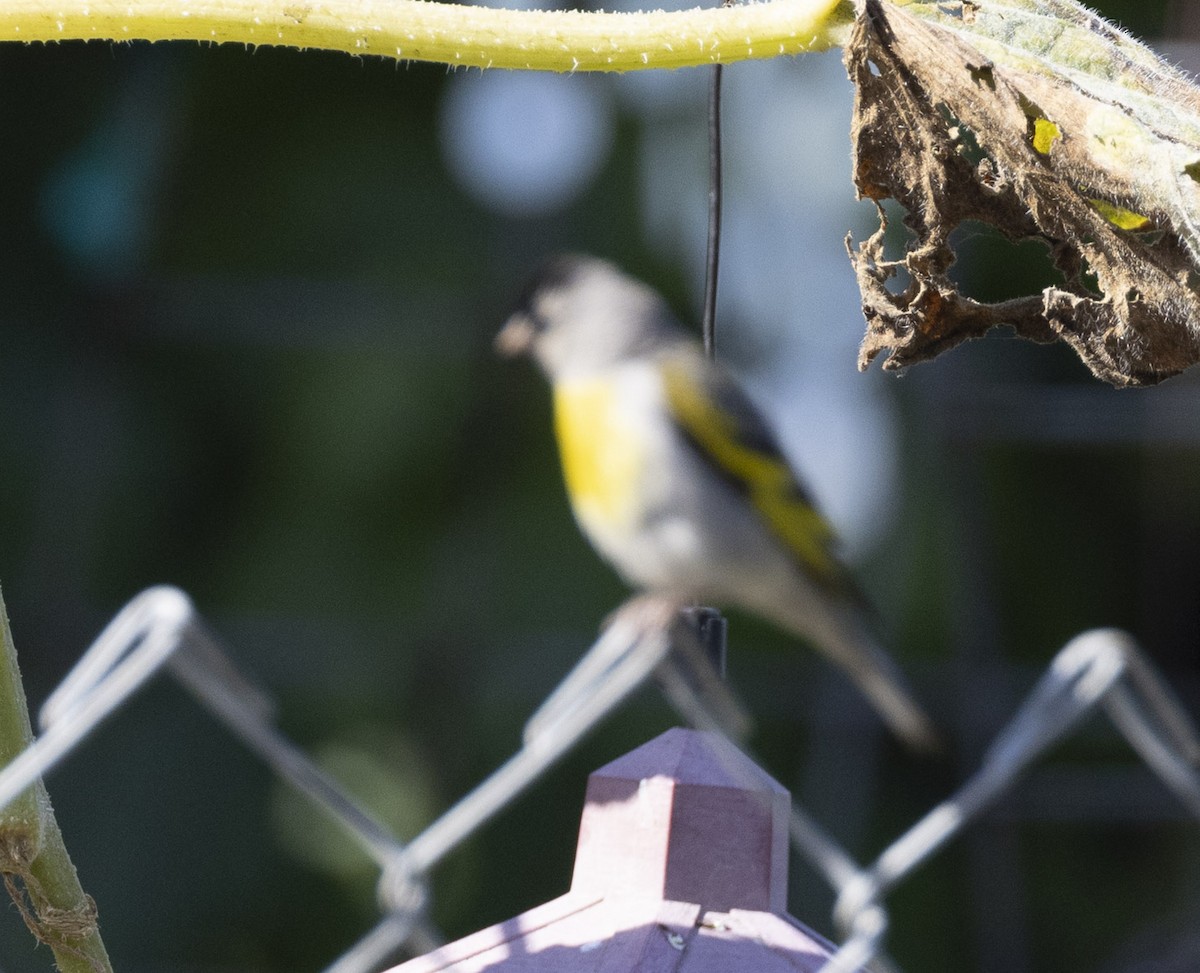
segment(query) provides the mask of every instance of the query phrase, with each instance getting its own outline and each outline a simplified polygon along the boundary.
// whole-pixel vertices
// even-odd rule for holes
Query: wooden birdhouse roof
[[[786,913],[788,791],[718,735],[675,728],[593,773],[589,778],[571,889],[566,895],[395,968],[391,973],[629,973],[817,973],[833,949]]]

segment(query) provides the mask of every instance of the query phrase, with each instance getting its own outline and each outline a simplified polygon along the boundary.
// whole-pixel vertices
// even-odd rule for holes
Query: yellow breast
[[[610,381],[590,379],[557,384],[554,391],[555,426],[567,489],[576,515],[585,526],[617,527],[629,524],[636,516],[641,504],[639,479],[645,453],[636,426],[626,410],[622,410],[618,388]]]

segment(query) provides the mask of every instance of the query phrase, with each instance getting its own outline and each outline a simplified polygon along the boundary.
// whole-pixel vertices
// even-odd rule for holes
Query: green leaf
[[[1034,148],[1039,154],[1048,155],[1054,142],[1061,138],[1061,131],[1055,123],[1043,117],[1033,119],[1033,131],[1031,141]]]
[[[1135,231],[1146,229],[1152,223],[1147,217],[1120,206],[1095,198],[1089,198],[1088,202],[1112,225],[1122,230]]]

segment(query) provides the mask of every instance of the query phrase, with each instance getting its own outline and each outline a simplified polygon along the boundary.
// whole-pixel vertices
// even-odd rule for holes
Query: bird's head
[[[651,289],[600,258],[571,254],[558,256],[548,261],[523,290],[515,309],[495,339],[495,347],[503,356],[531,355],[553,380],[586,374],[645,354],[678,336],[678,330],[664,301]]]

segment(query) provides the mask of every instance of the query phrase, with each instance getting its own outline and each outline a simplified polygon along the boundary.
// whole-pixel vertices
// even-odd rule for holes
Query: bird
[[[916,750],[938,750],[938,732],[909,689],[898,666],[872,635],[864,599],[838,554],[836,535],[782,454],[776,434],[729,371],[706,353],[655,290],[599,257],[563,253],[548,260],[525,287],[494,341],[502,357],[531,356],[548,379],[552,391],[554,428],[570,506],[580,529],[603,559],[634,589],[688,603],[714,604],[749,611],[812,644],[848,673],[896,736]]]

